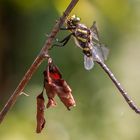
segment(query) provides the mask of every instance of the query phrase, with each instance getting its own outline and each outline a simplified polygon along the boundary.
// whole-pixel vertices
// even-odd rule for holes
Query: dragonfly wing
[[[107,60],[108,55],[109,53],[109,49],[107,48],[102,44],[100,42],[98,31],[96,24],[96,22],[93,22],[93,24],[90,29],[91,29],[92,32],[93,46],[94,49],[92,50],[93,54],[93,58],[95,59],[96,57],[94,56],[97,56],[98,54],[98,56],[102,61]],[[95,61],[97,61],[96,59]]]
[[[107,59],[109,53],[109,49],[107,48],[102,44],[101,47],[102,53],[104,60],[108,60]]]
[[[99,41],[98,28],[97,30],[96,22],[94,21],[92,26],[90,28],[92,32],[93,41],[94,40]]]
[[[93,47],[92,52],[93,60],[96,61],[100,61],[104,62],[107,58],[109,51],[106,47],[102,46],[99,45],[101,44],[94,44]]]
[[[84,56],[84,66],[86,70],[91,70],[92,69],[94,65],[93,58],[91,57],[87,57],[85,54]]]

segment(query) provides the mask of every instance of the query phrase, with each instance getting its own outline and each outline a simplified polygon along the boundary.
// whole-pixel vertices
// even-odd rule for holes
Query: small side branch
[[[79,0],[72,0],[71,2],[63,14],[53,28],[50,34],[43,47],[38,56],[37,56],[32,64],[23,77],[19,84],[15,90],[12,95],[7,102],[0,113],[0,123],[2,122],[7,113],[14,104],[16,103],[17,99],[22,91],[23,91],[25,87],[30,80],[32,76],[38,68],[43,61],[47,58],[48,59],[50,57],[48,53],[48,50],[51,48],[52,42],[58,32],[59,32],[60,28],[63,24],[66,18],[70,13],[75,6]]]

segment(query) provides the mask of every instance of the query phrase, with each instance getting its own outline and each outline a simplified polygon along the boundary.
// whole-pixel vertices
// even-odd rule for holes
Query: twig
[[[32,64],[23,77],[19,84],[15,90],[12,95],[7,102],[0,113],[0,123],[2,122],[7,113],[10,109],[15,103],[17,99],[20,94],[24,89],[26,85],[29,81],[34,73],[38,68],[43,61],[47,58],[48,60],[49,56],[48,51],[51,47],[52,42],[58,32],[59,32],[60,28],[63,24],[66,18],[70,13],[75,6],[79,0],[72,0],[71,2],[63,14],[57,22],[53,28],[51,33],[50,34],[43,47],[38,56],[37,56]]]
[[[22,92],[18,95],[30,96],[24,92]]]

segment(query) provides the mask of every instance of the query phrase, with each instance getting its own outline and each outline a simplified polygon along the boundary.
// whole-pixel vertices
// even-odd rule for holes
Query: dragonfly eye
[[[75,25],[80,22],[80,18],[75,15],[72,15],[74,16],[70,16],[72,17],[70,18],[73,24]]]

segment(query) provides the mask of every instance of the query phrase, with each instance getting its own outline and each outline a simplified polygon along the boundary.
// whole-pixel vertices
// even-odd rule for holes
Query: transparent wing
[[[96,24],[96,22],[94,20],[93,24],[90,29],[91,29],[92,33],[92,36],[94,40],[99,41],[99,37],[98,30]]]
[[[109,49],[107,48],[102,44],[101,47],[101,49],[104,60],[108,60],[107,59],[109,53]]]
[[[101,60],[102,62],[104,62],[104,60],[106,60],[109,52],[108,48],[105,47],[103,45],[101,47],[100,44],[95,44],[93,45],[93,49],[92,49],[92,56],[93,56],[93,59],[94,61],[100,61]],[[100,60],[99,59],[100,59]]]
[[[100,41],[98,31],[96,24],[96,22],[93,22],[93,24],[90,29],[91,29],[92,33],[93,46],[93,50],[92,50],[94,61],[98,61],[94,58],[97,58],[95,56],[99,55],[97,56],[104,62],[105,59],[106,61],[109,53],[109,49],[104,46],[106,45],[101,44]]]
[[[84,56],[84,66],[86,70],[91,70],[93,68],[94,64],[93,58],[91,57],[87,57],[85,54]]]

